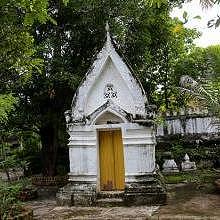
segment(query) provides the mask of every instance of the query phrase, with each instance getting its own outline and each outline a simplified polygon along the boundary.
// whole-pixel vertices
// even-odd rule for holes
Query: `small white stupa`
[[[163,165],[163,169],[162,172],[165,173],[178,173],[179,171],[178,167],[174,159],[166,159]]]
[[[183,171],[192,171],[196,170],[196,166],[195,162],[191,162],[189,157],[188,154],[185,154],[184,158],[184,162],[181,163],[182,172]]]

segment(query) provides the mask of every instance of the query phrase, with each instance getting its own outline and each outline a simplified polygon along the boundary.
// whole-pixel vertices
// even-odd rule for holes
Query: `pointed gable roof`
[[[116,90],[115,94],[119,94],[109,103],[113,103],[112,106],[117,106],[123,111],[129,114],[136,115],[136,114],[144,116],[146,113],[145,108],[145,104],[148,104],[146,95],[144,90],[139,80],[135,76],[132,72],[131,68],[127,65],[119,55],[116,50],[113,43],[110,35],[108,25],[107,27],[107,36],[106,41],[102,49],[98,54],[96,59],[87,73],[84,79],[80,85],[73,99],[72,106],[72,116],[73,120],[80,120],[94,113],[98,109],[105,104],[109,99],[104,98],[104,91],[107,85],[111,85]]]

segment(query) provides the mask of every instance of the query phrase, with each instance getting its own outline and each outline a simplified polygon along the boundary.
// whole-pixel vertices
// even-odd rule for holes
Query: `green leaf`
[[[165,5],[169,2],[166,0],[146,0],[145,3],[151,7],[156,6],[158,8],[160,8],[162,4],[166,4]]]
[[[57,21],[50,16],[48,16],[48,19],[52,24],[57,25]]]
[[[188,14],[185,10],[183,13],[183,16],[184,20],[187,20]]]
[[[8,119],[8,115],[14,108],[15,103],[16,105],[17,99],[11,94],[4,95],[0,94],[0,123],[4,123]]]
[[[196,15],[198,16],[193,17],[193,19],[200,19],[201,20],[202,19],[200,15]]]
[[[183,17],[184,21],[183,23],[186,24],[188,21],[188,14],[185,10],[183,13]]]
[[[69,0],[63,0],[64,5],[65,5],[66,7],[69,2]]]
[[[219,27],[220,23],[220,17],[216,20],[215,27],[215,28]]]
[[[215,19],[210,19],[212,20],[209,20],[207,25],[208,25],[209,28],[214,26],[215,25],[214,20]]]

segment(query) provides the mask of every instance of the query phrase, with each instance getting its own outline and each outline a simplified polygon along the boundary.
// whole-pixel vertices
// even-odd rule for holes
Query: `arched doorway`
[[[98,130],[99,148],[99,162],[100,174],[99,172],[100,180],[100,190],[103,191],[124,190],[125,182],[124,156],[122,133],[120,128],[115,129],[102,129]],[[98,117],[95,123],[96,125],[117,124],[124,123],[124,120],[120,116],[115,114],[112,112],[106,111]]]
[[[99,133],[99,156],[100,178],[100,190],[108,191],[117,190],[124,190],[125,180],[124,158],[124,154],[122,136],[121,129],[117,129],[115,130],[112,129],[108,130],[100,130]]]
[[[95,123],[96,125],[109,124],[115,124],[124,123],[126,120],[119,115],[117,115],[113,112],[109,111],[105,111],[105,112],[98,116],[96,120],[95,119]]]

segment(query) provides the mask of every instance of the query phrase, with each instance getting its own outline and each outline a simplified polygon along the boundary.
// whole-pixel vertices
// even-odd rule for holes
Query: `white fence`
[[[193,109],[189,109],[186,111],[181,110],[179,113],[173,112],[175,113],[167,113],[165,122],[161,125],[157,126],[156,134],[157,136],[161,136],[179,134],[208,134],[219,133],[219,124],[215,123],[219,120],[215,117],[210,115],[208,111],[206,109],[202,110],[197,109],[191,110]]]

